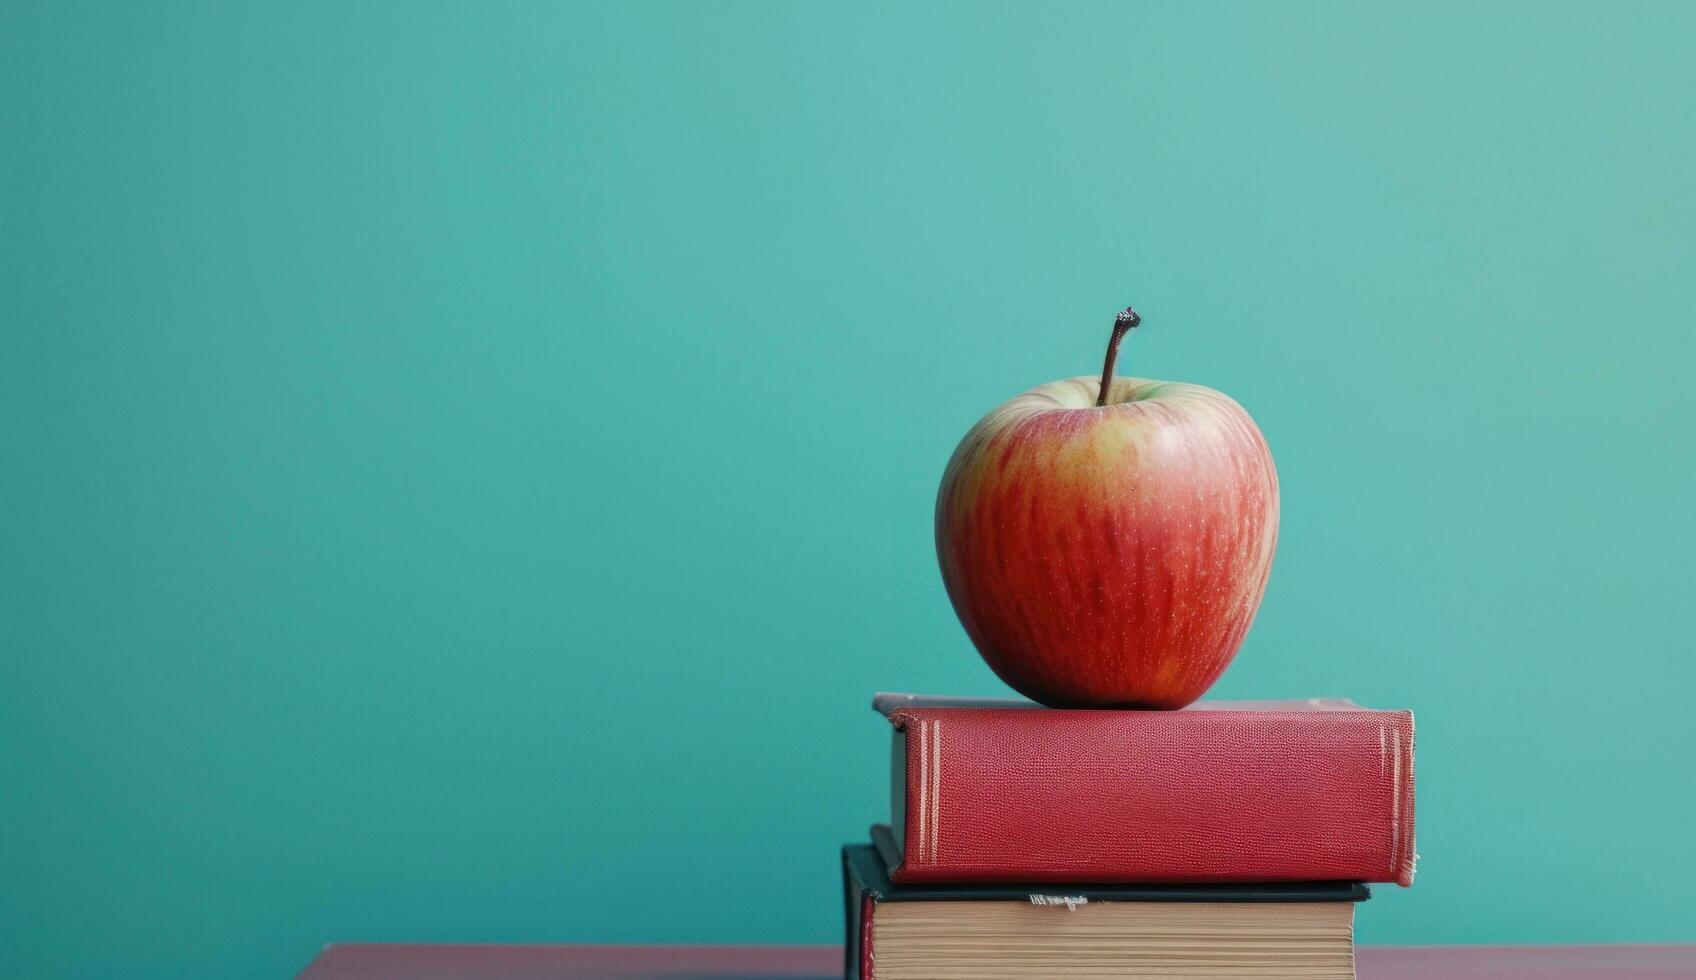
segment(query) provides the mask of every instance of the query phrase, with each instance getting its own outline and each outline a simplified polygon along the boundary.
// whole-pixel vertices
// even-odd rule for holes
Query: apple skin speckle
[[[1112,381],[1106,406],[1096,406],[1100,381],[1077,378],[1040,386],[1001,405],[982,419],[958,446],[944,474],[936,505],[936,545],[946,590],[967,633],[990,667],[1019,693],[1050,706],[1179,708],[1201,697],[1237,654],[1262,600],[1276,547],[1279,509],[1278,481],[1269,448],[1251,417],[1227,395],[1200,386],[1121,377]]]

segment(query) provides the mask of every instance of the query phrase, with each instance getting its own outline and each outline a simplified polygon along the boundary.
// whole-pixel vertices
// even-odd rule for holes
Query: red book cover
[[[889,876],[896,883],[979,882],[1246,882],[1343,880],[1411,884],[1414,873],[1413,717],[1410,711],[1367,709],[1338,698],[1293,702],[1201,702],[1177,711],[1057,710],[1026,703],[879,694],[873,704],[894,726],[892,821],[896,859]]]

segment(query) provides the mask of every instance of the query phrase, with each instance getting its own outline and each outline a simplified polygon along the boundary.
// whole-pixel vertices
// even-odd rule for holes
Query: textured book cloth
[[[1413,716],[1409,711],[1372,710],[1338,698],[1293,702],[1202,702],[1177,711],[1057,710],[1021,702],[879,694],[873,705],[894,727],[891,816],[896,856],[890,875],[895,882],[1093,881],[1104,882],[1241,882],[1351,880],[1411,884],[1414,872]]]
[[[891,882],[877,848],[859,845],[843,847],[846,977],[862,980],[937,978],[1185,976],[1189,977],[1258,976],[1348,978],[1353,976],[1352,903],[1368,898],[1368,888],[1358,883],[1307,883],[1159,885],[1146,884],[996,885],[903,885]]]

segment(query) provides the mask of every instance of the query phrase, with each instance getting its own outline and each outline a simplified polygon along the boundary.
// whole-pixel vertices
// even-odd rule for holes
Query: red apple
[[[1022,694],[1050,706],[1179,708],[1199,698],[1225,670],[1242,644],[1264,594],[1277,539],[1279,500],[1276,472],[1266,441],[1249,415],[1230,397],[1202,386],[1112,376],[1119,342],[1141,319],[1129,308],[1117,317],[1101,379],[1082,377],[1040,385],[991,411],[964,437],[945,470],[936,507],[936,545],[946,589],[971,640],[997,675]]]

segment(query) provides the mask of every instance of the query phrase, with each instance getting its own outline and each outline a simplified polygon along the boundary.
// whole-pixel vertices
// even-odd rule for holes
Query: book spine
[[[903,792],[895,798],[902,858],[890,878],[903,883],[1018,881],[1041,882],[1233,882],[1346,880],[1411,884],[1414,873],[1413,719],[1410,712],[1369,710],[1050,713],[1003,709],[898,709],[888,716],[905,737]]]

